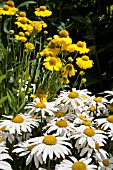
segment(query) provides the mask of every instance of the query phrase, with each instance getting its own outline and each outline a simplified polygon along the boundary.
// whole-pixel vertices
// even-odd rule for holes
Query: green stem
[[[50,165],[50,158],[48,161],[48,166],[47,170],[51,170]]]

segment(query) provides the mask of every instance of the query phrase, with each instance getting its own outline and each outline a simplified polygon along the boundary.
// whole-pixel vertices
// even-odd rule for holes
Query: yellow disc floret
[[[69,35],[68,31],[64,30],[62,30],[59,32],[59,36],[62,38],[67,38]]]
[[[95,149],[99,150],[100,148],[100,146],[98,142],[95,142]]]
[[[83,133],[87,136],[90,137],[94,136],[95,135],[95,131],[91,128],[86,128]]]
[[[68,126],[68,125],[67,121],[63,120],[58,120],[57,119],[56,124],[58,127],[63,127],[61,128],[66,127]]]
[[[72,170],[87,170],[87,167],[85,163],[83,162],[77,161],[79,162],[75,162],[72,166]]]
[[[0,142],[4,139],[2,138],[4,137],[0,136]]]
[[[46,108],[46,105],[43,103],[37,103],[36,106],[36,108],[43,108],[41,109]]]
[[[89,120],[84,120],[82,123],[87,126],[91,126],[92,124],[93,123]]]
[[[68,95],[68,97],[73,99],[78,97],[80,95],[76,92],[70,92]]]
[[[55,117],[59,117],[58,118],[66,116],[65,115],[65,113],[63,112],[57,112],[55,115]]]
[[[27,146],[27,148],[31,151],[36,145],[37,144],[35,144]]]
[[[44,137],[43,142],[44,144],[49,145],[54,145],[58,142],[57,141],[56,137],[55,137],[51,135],[48,135]]]
[[[12,122],[17,123],[23,123],[24,122],[24,118],[22,116],[18,115],[16,115],[12,120]]]
[[[111,123],[113,123],[113,115],[111,115],[107,117],[107,121]]]
[[[110,163],[109,160],[106,159],[102,161],[104,165],[105,166],[109,166]]]

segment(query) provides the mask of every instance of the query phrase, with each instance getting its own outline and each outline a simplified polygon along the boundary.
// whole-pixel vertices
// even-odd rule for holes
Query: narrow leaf
[[[32,1],[27,1],[22,3],[16,8],[24,7],[22,6],[27,6],[29,4],[36,4],[38,2]]]

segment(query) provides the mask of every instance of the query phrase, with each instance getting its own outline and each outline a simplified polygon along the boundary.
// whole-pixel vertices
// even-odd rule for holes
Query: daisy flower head
[[[76,127],[76,132],[75,130],[74,134],[72,134],[71,138],[77,139],[76,142],[78,144],[82,146],[83,144],[83,146],[87,144],[92,148],[95,148],[95,142],[97,142],[101,145],[99,146],[104,146],[106,142],[107,136],[106,136],[104,131],[95,129],[91,126],[90,127],[85,125],[81,125],[80,127]]]
[[[69,34],[67,30],[61,30],[60,32],[59,30],[59,35],[54,35],[53,39],[54,37],[53,41],[54,43],[59,45],[59,46],[64,48],[62,49],[61,47],[61,50],[64,50],[65,45],[67,49],[67,46],[72,43],[72,40],[69,36]]]
[[[62,73],[63,78],[64,77],[69,77],[67,76],[71,77],[74,76],[77,71],[78,70],[75,70],[73,65],[72,64],[68,64],[63,68]]]
[[[18,156],[21,157],[27,155],[28,155],[26,159],[26,167],[32,160],[33,158],[34,160],[34,161],[36,168],[38,168],[40,163],[41,165],[43,162],[42,157],[40,154],[37,158],[36,154],[31,155],[31,153],[32,149],[37,145],[33,144],[28,144],[28,143],[26,140],[25,142],[21,142],[14,146],[16,148],[14,149],[13,149],[12,153],[16,153],[20,155]]]
[[[106,97],[105,98],[109,97],[113,97],[113,91],[110,91],[108,90],[103,92],[108,94],[104,96]],[[113,103],[113,98],[108,102]]]
[[[76,160],[78,159],[72,156],[68,157],[71,159],[69,160],[66,159],[61,162],[62,163],[56,166],[56,170],[94,170],[98,167],[96,165],[90,164],[92,160],[91,158],[86,158],[88,159],[82,158],[80,160]]]
[[[47,10],[46,6],[40,6],[38,9],[37,7],[35,12],[34,12],[36,16],[45,17],[50,17],[48,16],[52,15],[52,11],[48,10]]]
[[[92,67],[93,65],[93,60],[90,60],[88,56],[84,55],[81,57],[76,58],[76,63],[79,68],[83,69],[87,69]]]
[[[31,143],[35,145],[37,145],[32,149],[31,154],[31,155],[36,154],[37,158],[41,153],[42,155],[43,160],[46,164],[47,157],[52,160],[54,158],[54,154],[57,158],[63,157],[64,159],[66,154],[67,155],[71,153],[70,149],[68,148],[72,148],[72,146],[69,142],[69,138],[63,137],[56,137],[52,135],[44,135],[46,136],[36,137],[28,140],[28,141],[31,145]]]
[[[0,168],[3,170],[12,170],[12,168],[10,164],[6,161],[4,161],[8,159],[12,160],[12,159],[8,153],[8,148],[6,147],[4,142],[1,142],[2,138],[0,136]]]
[[[97,125],[101,127],[101,129],[105,130],[110,129],[112,132],[113,130],[113,115],[110,115],[105,118],[101,118],[95,119],[95,122],[97,122]]]
[[[44,59],[44,61],[43,66],[44,64],[45,68],[51,71],[59,71],[62,67],[62,63],[60,59],[61,58],[56,57],[52,57],[50,56]]]
[[[101,160],[103,157],[103,159],[107,159],[108,155],[108,153],[103,149],[102,148],[97,141],[96,143],[95,141],[95,148],[91,148],[89,145],[85,146],[83,146],[85,147],[80,150],[80,157],[81,157],[87,153],[87,157],[89,158],[92,157],[96,159],[97,160]]]
[[[99,170],[112,170],[113,168],[113,157],[112,157],[105,159],[97,160],[99,164],[98,169]]]
[[[6,130],[6,126],[2,126],[4,127],[0,128],[0,136],[2,136],[3,140],[4,141],[8,140],[11,144],[14,140],[14,134],[10,134],[8,130]]]
[[[46,124],[48,125],[43,128],[48,130],[46,130],[46,134],[51,134],[49,133],[55,132],[55,136],[65,136],[69,137],[71,132],[75,131],[75,128],[73,123],[69,122],[69,121],[62,118],[60,118],[56,120],[54,119],[52,120],[48,123]]]
[[[0,120],[1,121],[0,124],[0,128],[3,128],[5,125],[5,129],[9,131],[10,134],[16,134],[14,133],[21,134],[23,133],[21,132],[30,132],[31,134],[32,128],[37,127],[38,127],[38,124],[36,119],[32,118],[28,115],[25,115],[21,113],[19,115],[18,113],[15,117],[11,116],[7,116],[3,115],[4,118],[7,118],[7,120]]]
[[[84,54],[89,52],[91,50],[86,47],[86,43],[82,41],[78,41],[74,46],[75,50],[81,54]]]
[[[64,103],[65,105],[69,105],[73,107],[75,109],[79,106],[84,106],[84,103],[82,99],[80,98],[83,96],[87,96],[88,92],[89,93],[86,89],[82,90],[76,90],[76,88],[72,88],[72,91],[67,91],[69,92],[63,91],[61,91],[60,95],[59,95],[57,100],[56,101],[57,104]]]
[[[55,103],[53,102],[42,102],[38,103],[34,102],[29,103],[27,106],[26,105],[24,109],[28,109],[28,114],[31,115],[29,114],[34,114],[34,113],[40,116],[41,113],[42,118],[46,118],[47,115],[53,116],[54,114],[54,112],[58,111],[58,108],[55,107]]]

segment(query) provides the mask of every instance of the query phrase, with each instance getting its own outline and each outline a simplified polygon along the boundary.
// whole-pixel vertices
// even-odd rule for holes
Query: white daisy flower
[[[95,119],[95,123],[96,121],[99,127],[100,125],[102,129],[106,130],[110,128],[110,130],[112,130],[113,132],[113,115],[110,115],[106,118],[101,118]]]
[[[6,130],[6,126],[2,126],[4,127],[0,128],[0,136],[2,136],[3,140],[4,141],[8,140],[11,144],[14,140],[14,134],[10,134],[8,130]]]
[[[76,88],[73,88],[71,92],[69,91],[70,92],[63,91],[62,90],[60,95],[59,95],[57,100],[56,101],[57,104],[64,103],[65,105],[69,105],[73,107],[75,109],[79,106],[84,106],[84,99],[83,101],[82,96],[88,96],[88,93],[91,93],[86,90],[88,89],[80,90],[76,90]]]
[[[55,107],[55,103],[53,102],[47,102],[41,103],[43,102],[40,103],[33,102],[29,103],[27,106],[26,105],[24,109],[28,109],[29,110],[28,113],[29,114],[35,113],[40,115],[40,111],[43,118],[46,118],[47,115],[53,116],[54,114],[54,112],[58,111],[58,108]]]
[[[12,160],[13,159],[9,156],[8,152],[8,148],[5,146],[5,142],[1,140],[3,139],[2,138],[0,135],[0,169],[5,170],[12,170],[12,168],[10,164],[6,161],[4,161],[8,159]]]
[[[105,98],[112,96],[113,97],[113,92],[113,91],[110,91],[108,90],[103,92],[108,94],[104,96],[106,97]],[[113,98],[112,99],[108,102],[113,103]]]
[[[79,126],[81,127],[76,127],[76,132],[70,137],[76,139],[77,139],[78,144],[82,146],[82,145],[87,144],[92,148],[95,148],[95,142],[97,142],[101,145],[99,146],[103,146],[106,142],[105,139],[107,139],[107,136],[106,136],[104,131],[95,129],[92,127],[87,126],[83,125]]]
[[[67,155],[71,153],[69,149],[67,148],[70,147],[72,148],[72,145],[68,142],[69,140],[69,138],[63,137],[56,137],[52,135],[45,135],[47,136],[36,137],[28,140],[28,142],[29,142],[35,145],[31,152],[31,156],[32,155],[36,154],[37,158],[41,153],[42,155],[43,161],[46,163],[47,156],[49,156],[50,159],[53,159],[54,155],[58,158],[60,158],[62,156],[64,159],[66,154]]]
[[[3,160],[10,159],[12,160],[12,158],[8,155],[10,154],[4,153],[0,153],[0,168],[3,170],[12,170],[12,169],[11,165],[7,162]]]
[[[80,158],[82,159],[78,160],[74,157],[72,156],[68,157],[72,160],[71,161],[66,159],[61,162],[61,164],[56,166],[55,170],[79,170],[77,169],[84,170],[94,170],[98,167],[95,165],[89,163],[93,160],[90,158],[85,158],[87,159],[83,158]]]
[[[95,142],[95,148],[92,148],[88,145],[83,148],[82,149],[80,152],[80,157],[81,157],[85,154],[87,153],[87,157],[90,158],[91,156],[97,159],[98,160],[99,159],[100,161],[103,157],[103,159],[107,159],[108,155],[108,154],[105,150],[100,147],[99,143]]]
[[[33,144],[29,144],[26,142],[28,141],[19,143],[13,147],[17,147],[12,151],[12,153],[16,153],[19,154],[20,157],[27,155],[28,155],[27,159],[26,160],[26,166],[31,162],[34,157],[34,161],[36,168],[38,168],[40,163],[41,165],[43,162],[42,157],[40,154],[37,158],[36,154],[31,155],[33,154],[31,154],[32,149],[37,145]]]
[[[30,132],[31,134],[32,128],[37,127],[38,127],[38,123],[36,119],[32,118],[28,115],[25,115],[21,113],[15,116],[16,117],[10,116],[8,116],[4,115],[2,116],[8,119],[11,119],[9,120],[0,120],[1,121],[0,124],[0,128],[1,128],[5,127],[6,131],[8,130],[10,134],[16,134],[14,133],[21,134],[23,132]]]
[[[46,124],[48,125],[43,128],[48,130],[46,130],[46,134],[50,134],[50,133],[55,131],[55,135],[58,136],[68,136],[69,137],[72,132],[75,131],[75,128],[73,123],[69,122],[69,121],[62,118],[61,120],[61,118],[56,120],[54,119],[48,123]]]
[[[97,160],[99,164],[98,169],[99,170],[113,170],[113,157],[107,159],[103,159],[100,161],[101,160]]]
[[[92,126],[93,123],[94,125],[93,119],[95,118],[92,116],[90,116],[86,113],[88,112],[81,112],[81,114],[77,114],[77,115],[73,122],[76,126],[77,125],[83,124],[87,126]]]

